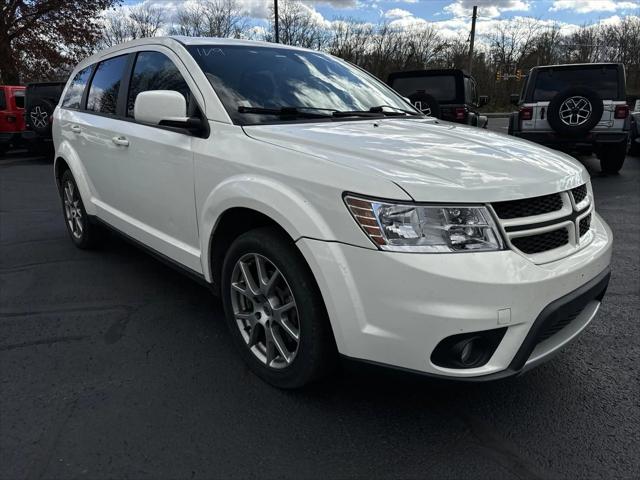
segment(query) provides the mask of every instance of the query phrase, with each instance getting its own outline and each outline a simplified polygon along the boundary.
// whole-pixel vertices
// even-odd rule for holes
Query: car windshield
[[[373,76],[337,58],[318,52],[284,48],[255,46],[188,46],[189,51],[208,78],[234,123],[243,125],[294,121],[306,118],[331,119],[333,112],[386,112],[404,115],[403,110],[413,115],[418,114],[405,100]],[[357,115],[341,115],[341,120],[363,118]]]
[[[423,91],[432,96],[440,103],[456,103],[457,98],[456,89],[456,78],[452,75],[435,75],[431,76],[411,76],[395,78],[392,83],[392,87],[401,94],[409,97],[416,93]]]
[[[619,96],[618,87],[618,70],[614,67],[593,67],[591,68],[547,69],[542,70],[537,73],[535,87],[532,101],[536,102],[545,101],[549,101],[558,93],[570,87],[586,87],[594,90],[598,92],[602,99],[611,100],[617,100]]]

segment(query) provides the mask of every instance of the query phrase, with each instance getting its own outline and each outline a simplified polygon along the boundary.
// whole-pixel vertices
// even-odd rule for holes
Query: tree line
[[[0,9],[0,76],[3,84],[61,77],[83,57],[97,49],[111,46],[131,39],[168,34],[239,38],[274,41],[273,10],[267,27],[258,26],[246,15],[238,0],[202,0],[186,3],[170,15],[164,10],[147,3],[132,7],[120,7],[117,0],[33,0],[29,2],[18,0],[5,0]],[[640,96],[640,15],[626,17],[618,23],[595,23],[566,31],[558,24],[527,17],[495,21],[491,32],[477,35],[471,68],[481,93],[491,97],[490,109],[507,108],[509,95],[519,91],[521,84],[517,79],[497,80],[497,74],[525,73],[535,65],[566,63],[621,62],[626,65],[628,94]],[[325,51],[358,65],[384,80],[392,71],[439,68],[469,68],[469,34],[452,38],[443,34],[434,23],[418,22],[402,27],[388,21],[372,23],[350,18],[336,18],[328,22],[297,0],[279,0],[279,34],[281,43]],[[37,28],[44,23],[49,41],[45,41]]]

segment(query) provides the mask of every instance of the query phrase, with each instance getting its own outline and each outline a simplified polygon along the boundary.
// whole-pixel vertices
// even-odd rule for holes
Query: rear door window
[[[134,110],[135,100],[138,94],[146,91],[155,90],[170,90],[177,91],[183,95],[188,104],[190,98],[189,87],[177,68],[171,60],[165,55],[159,52],[145,51],[138,54],[132,74],[128,96],[127,107],[127,117],[134,117]]]
[[[545,101],[549,101],[558,93],[569,88],[578,87],[586,87],[598,92],[602,99],[611,100],[615,100],[619,97],[618,80],[618,70],[615,68],[606,68],[599,67],[593,68],[550,69],[540,70],[537,74],[535,87],[532,100],[535,102]]]
[[[77,73],[67,91],[63,100],[62,107],[71,108],[79,109],[81,106],[81,102],[85,87],[90,77],[93,66],[90,66]]]
[[[90,86],[87,102],[87,110],[99,113],[116,115],[118,97],[121,81],[127,62],[127,55],[106,60],[99,63]]]
[[[14,96],[16,107],[17,108],[24,109],[25,103],[25,94],[24,90],[18,90],[14,92]]]

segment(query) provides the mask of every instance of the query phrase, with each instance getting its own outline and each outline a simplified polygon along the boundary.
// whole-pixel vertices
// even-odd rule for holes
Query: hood
[[[481,202],[507,200],[543,195],[569,189],[585,183],[589,178],[585,168],[578,162],[566,155],[520,139],[482,129],[429,119],[387,119],[340,122],[304,123],[250,126],[243,128],[249,137],[379,175],[393,181],[417,201],[461,202]],[[353,192],[374,196],[376,192]]]

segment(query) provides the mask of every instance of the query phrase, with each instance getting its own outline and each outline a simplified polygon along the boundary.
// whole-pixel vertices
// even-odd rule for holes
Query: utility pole
[[[469,56],[468,73],[470,74],[472,73],[473,59],[474,46],[475,36],[475,31],[477,15],[477,6],[473,6],[473,11],[470,38]]]
[[[274,0],[274,22],[275,38],[275,42],[279,44],[279,25],[278,4],[278,0]]]

